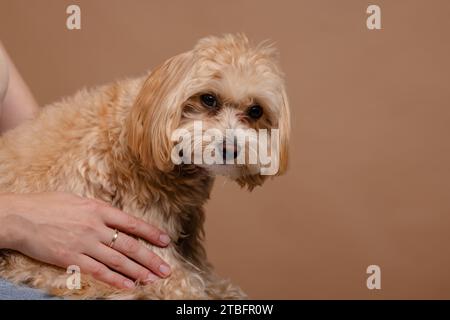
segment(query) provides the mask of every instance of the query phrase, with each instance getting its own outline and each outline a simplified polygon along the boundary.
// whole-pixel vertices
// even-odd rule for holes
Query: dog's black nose
[[[228,159],[236,159],[238,156],[239,152],[236,139],[235,140],[233,145],[227,145],[224,141],[222,150],[223,160],[225,161]]]
[[[232,159],[236,159],[238,155],[238,151],[236,149],[232,147],[230,148],[224,147],[223,150],[223,160]]]

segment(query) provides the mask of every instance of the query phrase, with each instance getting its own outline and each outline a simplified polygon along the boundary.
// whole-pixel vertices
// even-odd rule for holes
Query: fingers
[[[170,243],[170,239],[168,235],[162,231],[155,227],[147,223],[142,220],[126,214],[118,209],[108,206],[104,206],[101,213],[107,226],[114,228],[116,228],[121,231],[137,236],[146,240],[153,244],[164,247]]]
[[[91,275],[98,280],[106,283],[112,286],[122,289],[133,289],[135,286],[134,282],[127,278],[111,270],[106,266],[90,257],[85,255],[81,255],[77,262],[82,272],[86,273]]]
[[[146,247],[141,243],[132,237],[124,233],[120,232],[114,244],[113,249],[120,252],[128,257],[132,259],[157,275],[161,277],[167,277],[170,273],[170,267],[157,255]],[[109,242],[114,233],[112,229],[105,229],[105,235],[104,239]],[[154,280],[156,280],[156,275]]]
[[[90,249],[90,251],[86,252],[89,256],[100,262],[104,264],[114,271],[119,272],[125,276],[145,283],[154,281],[159,278],[149,270],[138,264],[119,252],[103,244],[99,244],[99,245]]]

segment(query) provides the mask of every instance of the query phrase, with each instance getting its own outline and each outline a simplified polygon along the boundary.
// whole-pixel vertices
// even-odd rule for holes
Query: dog
[[[70,192],[80,196],[102,200],[167,231],[173,242],[167,247],[159,248],[140,240],[172,266],[171,276],[147,285],[140,285],[131,291],[115,289],[87,275],[82,275],[81,290],[71,290],[66,287],[67,274],[63,269],[36,261],[15,251],[3,250],[0,259],[0,277],[42,289],[54,295],[84,299],[241,299],[247,297],[241,289],[216,275],[207,259],[202,243],[204,215],[203,206],[209,197],[215,175],[223,174],[250,190],[262,184],[269,176],[261,174],[261,164],[198,164],[185,162],[186,153],[176,152],[182,159],[181,163],[173,163],[176,142],[171,135],[179,129],[192,133],[195,122],[201,121],[203,134],[212,129],[224,133],[225,129],[277,129],[278,148],[269,150],[278,160],[277,176],[283,174],[287,168],[288,149],[290,129],[290,113],[283,75],[279,65],[278,53],[272,44],[266,42],[253,46],[244,34],[212,36],[201,39],[192,50],[172,57],[154,70],[139,78],[123,80],[89,90],[83,90],[71,97],[42,108],[37,118],[14,129],[0,138],[0,192],[29,193],[55,191]],[[236,155],[238,146],[220,142],[219,153]],[[198,147],[198,138],[191,141],[193,149]],[[206,146],[205,142],[200,142],[202,151]],[[240,148],[245,149],[248,145],[244,143]]]

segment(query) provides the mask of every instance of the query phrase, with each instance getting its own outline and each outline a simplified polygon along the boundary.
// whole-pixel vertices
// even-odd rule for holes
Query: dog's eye
[[[254,105],[250,107],[247,112],[248,116],[255,120],[260,118],[263,114],[263,110],[261,106],[259,105]]]
[[[218,104],[217,98],[213,95],[209,94],[202,94],[200,98],[203,105],[209,108],[216,108]]]

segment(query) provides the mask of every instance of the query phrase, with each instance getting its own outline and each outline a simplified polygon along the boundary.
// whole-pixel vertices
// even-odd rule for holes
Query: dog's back
[[[123,81],[91,90],[82,90],[73,96],[43,108],[37,118],[26,123],[8,132],[0,138],[0,192],[20,192],[67,191],[83,196],[89,196],[88,191],[82,187],[88,182],[89,166],[95,163],[96,171],[102,161],[102,152],[110,147],[108,139],[114,130],[120,130],[127,113],[139,89],[141,79]]]

